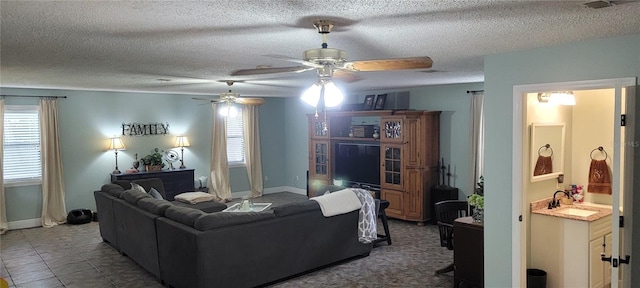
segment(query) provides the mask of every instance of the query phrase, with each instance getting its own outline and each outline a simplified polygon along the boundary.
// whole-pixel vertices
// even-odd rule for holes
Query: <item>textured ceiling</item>
[[[357,60],[428,56],[434,60],[433,68],[385,72],[359,72],[362,81],[338,84],[347,92],[394,89],[437,84],[477,82],[483,81],[483,55],[507,52],[576,41],[640,33],[640,4],[636,1],[617,1],[618,5],[599,9],[586,8],[581,1],[371,1],[364,0],[348,1],[252,1],[229,0],[221,1],[1,1],[0,83],[1,87],[24,87],[201,94],[218,94],[227,90],[226,84],[220,81],[229,79],[246,81],[234,85],[233,90],[247,96],[296,96],[313,83],[316,76],[314,72],[235,77],[228,76],[232,71],[260,66],[273,67],[294,66],[298,64],[263,55],[275,54],[301,59],[303,50],[321,47],[321,37],[312,25],[313,20],[332,19],[337,25],[328,36],[329,47],[347,50],[349,60]]]

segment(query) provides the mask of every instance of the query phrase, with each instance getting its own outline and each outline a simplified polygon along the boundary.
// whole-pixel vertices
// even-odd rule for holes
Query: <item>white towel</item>
[[[318,202],[321,208],[323,215],[327,217],[348,213],[355,210],[360,209],[362,205],[359,199],[354,192],[350,189],[345,189],[323,195],[311,198],[310,199]]]
[[[196,204],[201,202],[210,201],[215,199],[214,195],[203,192],[185,192],[187,193],[182,193],[175,196],[174,198],[175,200],[191,204]]]

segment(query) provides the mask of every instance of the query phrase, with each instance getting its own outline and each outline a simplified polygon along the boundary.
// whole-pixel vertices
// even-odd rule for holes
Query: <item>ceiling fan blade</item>
[[[351,83],[363,80],[365,78],[358,76],[354,71],[339,69],[333,72],[333,78],[339,80],[343,82]]]
[[[365,60],[353,61],[345,63],[344,69],[355,71],[371,72],[372,71],[400,70],[405,69],[420,69],[431,68],[433,63],[432,59],[428,57],[411,57],[409,58],[383,59],[371,60]]]
[[[229,75],[234,76],[258,75],[264,74],[285,73],[293,73],[291,72],[299,73],[314,69],[316,69],[312,67],[302,66],[297,66],[293,67],[289,67],[269,68],[242,69],[234,71]]]
[[[298,59],[287,56],[274,54],[269,54],[265,55],[262,55],[268,57],[282,60],[290,62],[298,63],[309,67],[320,68],[324,67],[322,65],[311,62]]]
[[[253,98],[245,97],[235,98],[235,102],[239,104],[252,105],[260,105],[264,103],[266,101],[262,98]]]

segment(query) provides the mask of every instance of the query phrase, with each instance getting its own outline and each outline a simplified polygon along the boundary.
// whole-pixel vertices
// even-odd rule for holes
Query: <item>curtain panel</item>
[[[42,160],[42,191],[43,195],[42,216],[42,225],[45,227],[52,227],[66,222],[65,192],[64,187],[62,162],[60,142],[59,123],[57,99],[53,98],[41,98],[39,103],[40,115],[41,158]]]
[[[4,177],[0,177],[0,235],[6,233],[8,229],[8,223],[6,213],[5,195],[4,184]],[[4,98],[0,98],[0,119],[3,119],[0,122],[0,138],[4,139],[4,117],[5,103]],[[3,157],[4,141],[0,145],[0,174],[4,175],[3,167],[3,162],[4,158]]]
[[[217,200],[226,202],[231,201],[232,197],[229,179],[229,172],[227,158],[227,146],[226,123],[226,118],[221,116],[219,112],[218,113],[219,108],[218,104],[212,103],[213,116],[212,125],[212,136],[211,159],[210,163],[211,171],[211,188],[209,192],[217,197]]]
[[[245,105],[242,107],[243,113],[242,112],[244,126],[243,129],[245,145],[245,160],[249,182],[251,189],[251,197],[257,197],[262,196],[263,190],[263,182],[260,145],[259,122],[259,117],[258,106],[254,105]]]
[[[470,121],[471,133],[471,163],[473,163],[471,174],[472,176],[472,187],[475,188],[480,178],[483,174],[484,150],[484,117],[483,100],[484,96],[482,92],[473,92],[471,98],[471,117]]]

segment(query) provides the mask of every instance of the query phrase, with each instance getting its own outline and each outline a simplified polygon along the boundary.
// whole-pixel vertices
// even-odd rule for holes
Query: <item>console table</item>
[[[130,181],[139,179],[152,178],[159,178],[162,180],[166,195],[168,201],[173,201],[175,195],[186,192],[191,192],[195,191],[194,184],[194,169],[175,169],[173,170],[165,170],[149,172],[111,174],[111,181],[120,180],[126,180]]]
[[[484,274],[483,263],[484,259],[483,252],[483,223],[473,222],[472,217],[462,217],[455,220],[453,225],[454,241],[454,287],[459,288],[461,282],[465,282],[465,287],[484,287]]]

